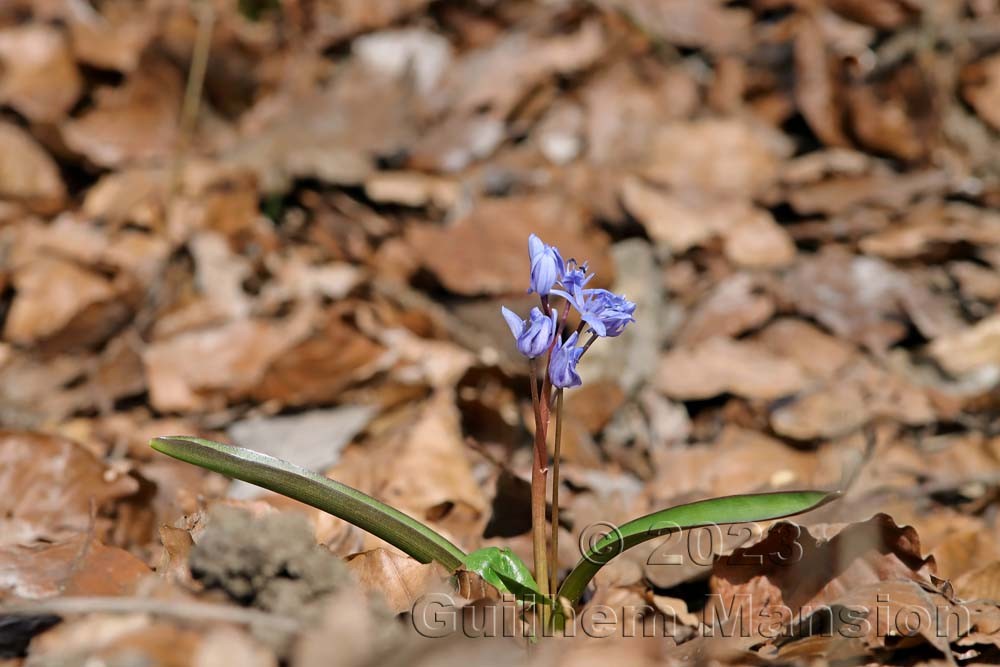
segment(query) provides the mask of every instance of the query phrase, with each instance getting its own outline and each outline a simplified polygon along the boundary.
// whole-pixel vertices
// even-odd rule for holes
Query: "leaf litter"
[[[186,107],[184,91],[206,15],[181,2],[13,2],[0,5],[0,475],[0,604],[19,613],[0,612],[0,652],[11,664],[320,665],[628,662],[637,666],[709,659],[724,664],[972,664],[994,661],[1000,644],[1000,544],[995,508],[1000,481],[995,392],[1000,379],[1000,279],[997,10],[990,2],[855,1],[457,3],[414,0],[204,3],[210,23],[205,83],[197,110]],[[467,551],[497,545],[529,559],[526,485],[532,430],[525,364],[510,351],[498,304],[524,304],[525,238],[533,232],[592,265],[602,284],[634,295],[643,317],[610,352],[598,350],[584,388],[567,394],[559,570],[579,559],[578,538],[593,526],[708,496],[813,486],[845,490],[844,500],[792,521],[693,531],[642,545],[601,571],[588,605],[620,610],[611,630],[579,617],[576,638],[540,643],[525,654],[524,638],[424,639],[413,633],[414,603],[429,593],[450,595],[463,617],[512,611],[489,584],[466,571],[454,580],[331,516],[152,454],[144,443],[152,436],[187,432],[243,444],[324,472],[426,520]],[[745,636],[710,631],[712,613],[752,628]],[[899,618],[958,620],[900,631]]]

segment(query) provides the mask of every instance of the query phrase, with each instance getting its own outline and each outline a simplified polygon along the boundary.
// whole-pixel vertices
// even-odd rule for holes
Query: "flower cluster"
[[[524,320],[504,306],[501,311],[515,339],[519,352],[530,359],[536,359],[548,353],[548,378],[553,387],[564,388],[579,386],[583,382],[576,370],[577,363],[588,348],[598,337],[618,337],[634,318],[635,304],[624,297],[604,289],[590,289],[585,286],[594,276],[587,273],[587,264],[578,265],[574,260],[564,261],[558,249],[545,243],[533,233],[528,240],[530,271],[530,293],[537,293],[541,299],[541,306],[532,309],[528,319]],[[570,305],[580,316],[580,325],[563,340]],[[560,318],[559,309],[549,301],[552,294],[561,297],[566,301]],[[591,336],[583,346],[577,345],[583,333]]]

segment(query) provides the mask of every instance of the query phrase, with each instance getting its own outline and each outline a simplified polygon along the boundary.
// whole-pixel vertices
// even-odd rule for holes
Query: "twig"
[[[253,609],[249,609],[222,604],[193,601],[175,601],[146,598],[81,596],[77,597],[60,597],[34,602],[0,606],[0,615],[28,615],[49,614],[62,615],[100,613],[117,613],[122,614],[141,613],[172,617],[185,620],[229,622],[248,625],[259,624],[282,631],[291,633],[299,631],[303,625],[296,619]]]
[[[193,138],[196,127],[210,52],[211,42],[215,19],[215,12],[210,3],[200,0],[192,3],[197,19],[197,31],[192,49],[192,58],[188,73],[180,120],[180,140],[176,157],[172,167],[168,199],[168,208],[171,206],[180,188],[181,176]]]

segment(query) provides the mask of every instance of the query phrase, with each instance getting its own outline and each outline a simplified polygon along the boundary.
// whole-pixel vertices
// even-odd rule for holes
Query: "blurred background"
[[[789,488],[844,488],[846,499],[802,520],[827,538],[852,521],[884,559],[843,579],[843,562],[821,583],[840,592],[900,575],[948,578],[959,598],[1000,597],[1000,539],[996,519],[1000,472],[996,387],[1000,379],[1000,5],[994,0],[436,0],[2,0],[0,12],[0,426],[0,600],[46,599],[63,595],[138,595],[152,568],[189,584],[188,555],[215,504],[307,516],[314,539],[351,564],[395,612],[413,600],[384,584],[385,570],[417,571],[373,537],[319,512],[153,454],[150,436],[191,433],[265,451],[328,474],[430,522],[466,550],[496,543],[529,557],[527,491],[532,423],[525,365],[500,314],[501,303],[526,316],[529,308],[527,238],[531,232],[596,271],[595,285],[621,291],[637,304],[636,321],[621,338],[599,341],[579,365],[585,385],[567,392],[561,567],[575,563],[579,533],[598,520],[617,522],[671,504],[717,495]],[[710,556],[749,537],[731,534],[680,569],[651,565],[653,543],[598,582],[601,599],[675,599],[697,612],[707,594],[737,586]],[[191,650],[238,650],[211,634],[159,628]],[[676,643],[693,636],[691,617],[670,614]],[[33,645],[54,655],[69,645],[49,632]],[[81,556],[81,544],[104,559],[104,570]]]

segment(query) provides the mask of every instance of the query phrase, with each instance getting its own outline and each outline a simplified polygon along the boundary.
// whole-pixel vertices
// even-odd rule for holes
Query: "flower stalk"
[[[548,245],[532,233],[528,242],[530,272],[529,293],[538,293],[541,307],[534,307],[525,321],[504,306],[501,312],[511,331],[518,351],[529,359],[531,395],[535,424],[531,486],[532,535],[535,576],[540,593],[556,599],[558,563],[559,465],[563,418],[563,389],[582,385],[582,379],[575,369],[581,358],[597,338],[618,336],[633,319],[635,305],[624,297],[602,289],[584,289],[594,274],[587,275],[587,264],[578,265],[575,260],[564,261],[558,249]],[[556,407],[556,430],[553,463],[552,513],[550,527],[546,522],[546,499],[548,468],[547,435],[554,398]],[[563,337],[571,307],[578,312],[580,323],[567,337]],[[552,605],[542,604],[539,609],[543,627],[549,627]],[[592,335],[585,345],[579,345],[581,335],[588,332]],[[553,295],[564,300],[563,308],[552,302]],[[539,389],[539,369],[542,383]]]
[[[551,587],[550,592],[554,600],[558,587],[558,542],[559,520],[559,492],[560,478],[559,473],[563,418],[563,389],[559,388],[556,392],[555,435],[552,469],[551,531],[549,565],[551,569],[549,579]]]

